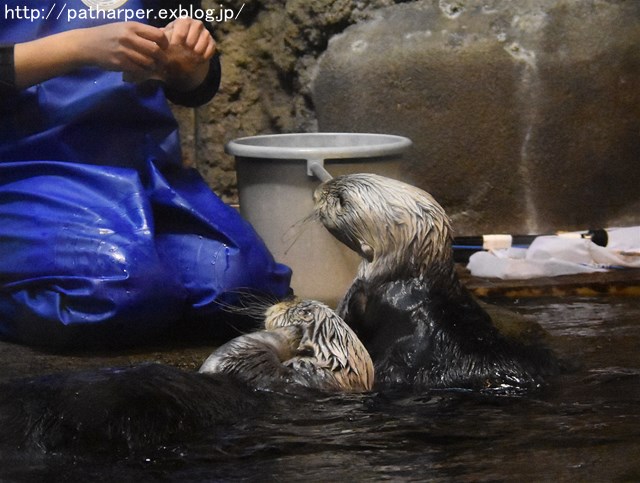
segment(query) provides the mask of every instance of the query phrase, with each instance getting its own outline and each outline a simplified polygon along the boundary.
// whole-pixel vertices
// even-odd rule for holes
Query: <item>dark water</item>
[[[33,453],[0,456],[0,479],[8,481],[418,481],[640,481],[640,299],[628,298],[516,300],[505,305],[539,322],[551,332],[563,354],[580,366],[575,372],[561,376],[549,386],[534,394],[502,396],[450,391],[439,391],[410,395],[333,396],[310,401],[288,397],[268,417],[227,428],[198,441],[154,448],[124,457]]]

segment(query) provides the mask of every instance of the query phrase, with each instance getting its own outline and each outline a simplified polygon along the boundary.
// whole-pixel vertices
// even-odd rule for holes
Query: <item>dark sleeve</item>
[[[0,45],[0,98],[4,98],[10,95],[14,95],[16,91],[15,84],[14,48],[13,45]]]
[[[165,94],[170,101],[176,104],[188,107],[196,107],[204,104],[210,101],[215,95],[219,89],[221,78],[221,68],[219,54],[217,53],[211,58],[208,74],[204,81],[200,85],[194,89],[189,91],[183,91],[165,86]],[[201,0],[147,0],[145,6],[169,11],[179,8],[198,10],[202,8]],[[157,20],[149,22],[154,26],[163,27],[174,19],[165,20],[163,21]],[[214,35],[213,25],[209,22],[202,21],[205,27],[213,37]]]
[[[221,78],[221,69],[218,52],[210,59],[210,62],[208,74],[202,83],[194,89],[189,91],[182,91],[165,86],[165,94],[171,102],[188,107],[196,107],[204,104],[208,102],[214,97],[218,90]]]

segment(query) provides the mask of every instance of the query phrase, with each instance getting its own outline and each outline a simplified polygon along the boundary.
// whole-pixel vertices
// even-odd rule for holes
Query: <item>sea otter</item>
[[[314,193],[315,214],[330,233],[362,257],[356,278],[336,310],[362,341],[374,362],[377,389],[390,387],[495,389],[536,387],[558,370],[557,360],[545,342],[542,329],[533,323],[525,331],[508,331],[498,328],[489,315],[459,281],[453,262],[451,224],[444,210],[431,195],[418,188],[402,182],[373,174],[352,174],[337,177],[321,184]]]
[[[292,299],[272,306],[267,310],[265,320],[265,330],[272,331],[290,327],[299,327],[304,331],[296,351],[296,355],[283,363],[296,375],[294,381],[313,387],[342,392],[363,392],[372,390],[374,379],[374,370],[371,358],[364,346],[349,326],[332,310],[326,305],[317,301]]]
[[[231,374],[255,387],[268,388],[288,386],[292,384],[332,392],[365,392],[371,390],[374,378],[373,365],[368,353],[354,333],[334,311],[320,301],[292,299],[270,306],[265,313],[264,330],[244,335],[231,340],[213,352],[201,367],[199,372],[208,374],[223,373]]]
[[[16,447],[37,447],[47,450],[65,448],[125,452],[155,444],[205,433],[221,426],[254,417],[269,409],[275,398],[291,392],[299,396],[309,389],[327,392],[364,392],[371,389],[373,382],[373,365],[366,351],[348,326],[327,306],[316,301],[291,299],[266,309],[265,329],[237,337],[215,350],[196,374],[165,365],[156,364],[59,374],[0,384],[0,443]]]

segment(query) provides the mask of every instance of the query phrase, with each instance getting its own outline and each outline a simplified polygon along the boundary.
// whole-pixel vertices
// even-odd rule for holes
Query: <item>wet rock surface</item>
[[[0,382],[35,376],[73,371],[88,370],[111,367],[125,367],[139,365],[143,363],[155,362],[174,366],[189,371],[196,371],[217,345],[186,345],[166,343],[162,345],[107,351],[87,351],[57,352],[34,348],[22,345],[0,340]]]
[[[369,131],[406,135],[416,143],[408,156],[402,178],[431,192],[452,216],[457,234],[500,231],[531,233],[638,222],[640,172],[635,167],[640,149],[640,3],[611,1],[439,1],[413,2],[376,11],[372,19],[364,21],[333,37],[319,64],[312,90],[320,131]]]

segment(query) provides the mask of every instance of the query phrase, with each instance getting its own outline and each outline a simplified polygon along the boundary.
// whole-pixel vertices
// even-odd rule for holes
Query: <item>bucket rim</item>
[[[399,135],[378,133],[338,132],[317,132],[315,133],[296,133],[270,134],[241,137],[228,142],[225,146],[225,152],[237,157],[254,158],[316,160],[357,158],[387,156],[401,153],[411,146],[412,142],[409,138]],[[312,144],[314,140],[333,138],[342,142],[335,145]],[[287,145],[286,143],[296,139],[305,140],[307,145]],[[347,144],[348,140],[355,141],[355,144]]]

